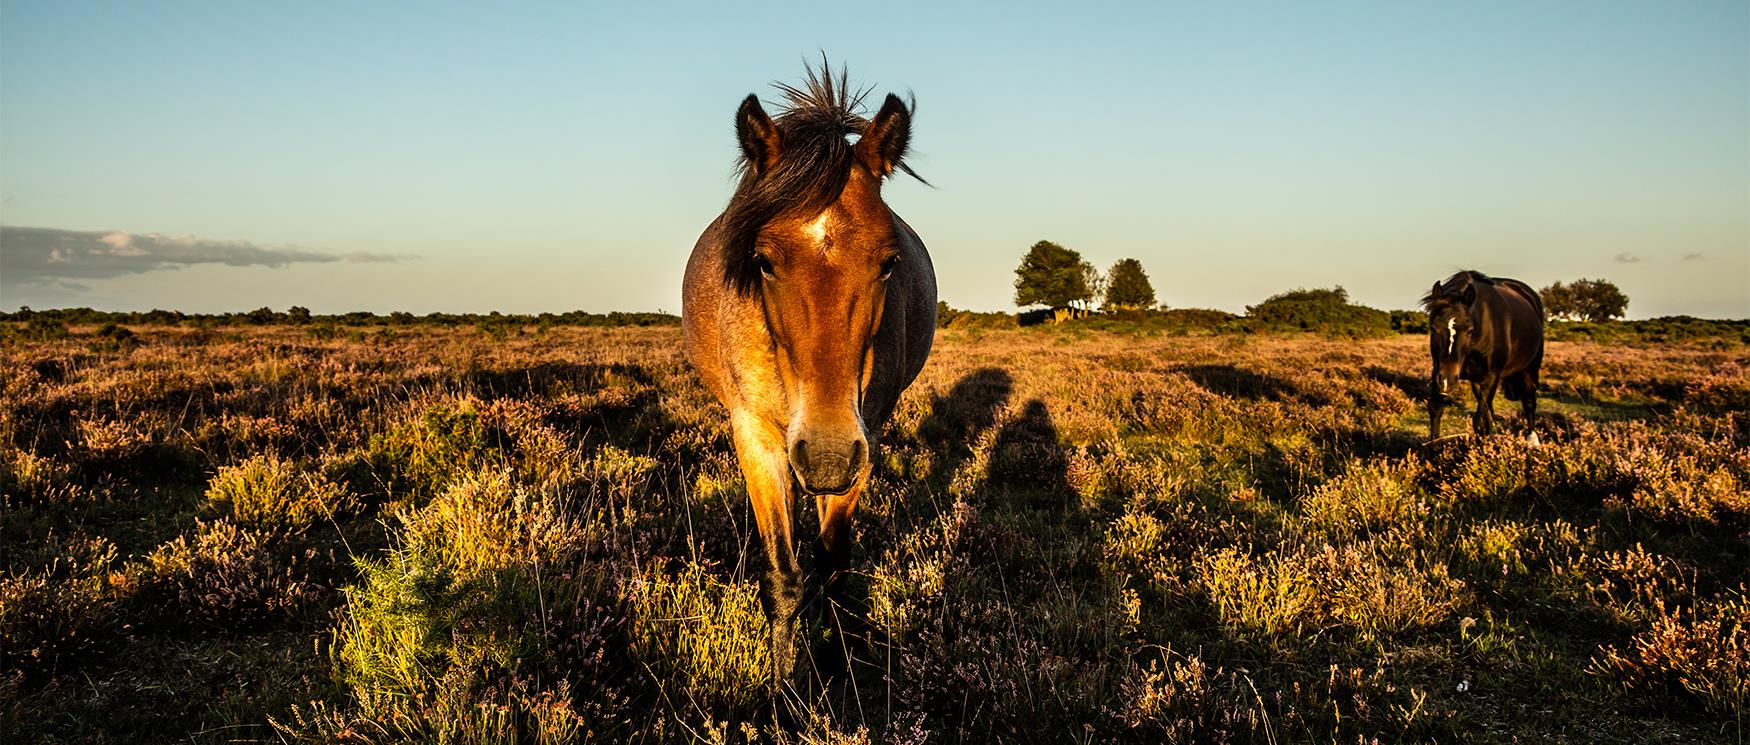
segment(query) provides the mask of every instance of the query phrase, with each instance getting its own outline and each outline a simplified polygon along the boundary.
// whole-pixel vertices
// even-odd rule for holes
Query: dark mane
[[[847,137],[864,133],[869,120],[858,111],[871,87],[852,91],[843,66],[835,78],[823,56],[820,69],[809,68],[802,87],[774,82],[786,100],[774,120],[782,144],[777,162],[760,174],[743,154],[739,161],[740,182],[723,216],[725,280],[738,292],[749,293],[758,287],[759,273],[754,261],[754,243],[761,228],[773,220],[788,213],[816,214],[840,198],[855,162],[854,145]],[[903,162],[896,166],[917,177]]]
[[[1445,302],[1456,302],[1459,294],[1467,286],[1474,283],[1494,286],[1496,279],[1474,270],[1461,270],[1440,283],[1439,291],[1432,290],[1423,296],[1420,301],[1421,307],[1425,310],[1431,311],[1435,305]]]
[[[1475,270],[1463,270],[1456,273],[1440,284],[1438,290],[1432,290],[1421,298],[1421,305],[1425,311],[1432,312],[1437,305],[1448,303],[1458,303],[1464,289],[1473,284],[1508,290],[1520,295],[1533,305],[1541,317],[1545,312],[1543,302],[1538,292],[1519,280],[1507,278],[1491,277]]]

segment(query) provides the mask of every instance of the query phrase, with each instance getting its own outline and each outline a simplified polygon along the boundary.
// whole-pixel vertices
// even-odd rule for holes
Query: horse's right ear
[[[762,174],[776,164],[780,145],[780,138],[776,125],[763,109],[756,95],[750,94],[741,103],[736,116],[736,130],[739,143],[750,169],[756,174]]]
[[[855,147],[858,156],[866,167],[877,176],[884,178],[900,167],[909,145],[911,112],[901,99],[892,94],[888,94],[882,107],[866,126]]]
[[[1441,282],[1437,281],[1433,285],[1431,292],[1429,294],[1429,298],[1436,298],[1440,296],[1442,288],[1441,286]]]
[[[1471,305],[1475,300],[1476,296],[1476,288],[1474,283],[1467,283],[1461,294],[1461,300],[1467,306]]]

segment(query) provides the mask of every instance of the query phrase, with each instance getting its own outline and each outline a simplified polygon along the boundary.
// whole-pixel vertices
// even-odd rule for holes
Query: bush
[[[658,680],[671,682],[710,710],[745,711],[769,696],[772,665],[770,657],[771,632],[754,583],[728,584],[708,574],[698,564],[688,563],[678,573],[652,572],[632,581],[627,594],[627,605],[631,610],[633,651],[652,667]]]
[[[88,344],[88,348],[95,353],[128,351],[138,347],[140,343],[137,337],[131,330],[113,323],[107,323],[94,333],[92,341]]]
[[[1349,337],[1387,336],[1394,332],[1391,315],[1379,310],[1349,303],[1347,293],[1341,286],[1331,289],[1295,290],[1275,295],[1256,305],[1247,307],[1246,314],[1251,329],[1262,331],[1316,331],[1330,336]]]
[[[316,474],[302,472],[292,462],[271,456],[256,456],[236,466],[221,468],[209,483],[206,492],[208,500],[229,509],[232,518],[243,525],[272,530],[300,530],[318,520],[332,519],[338,514],[344,514],[354,507],[352,497],[338,486]]]
[[[962,330],[981,329],[997,329],[1014,328],[1017,324],[1014,314],[999,312],[979,312],[952,308],[944,301],[937,301],[937,328]]]
[[[301,561],[291,556],[275,556],[275,548],[282,545],[266,533],[239,526],[224,519],[198,524],[193,538],[183,535],[151,552],[143,565],[132,567],[126,579],[138,605],[153,617],[201,622],[228,628],[256,625],[281,618],[315,598],[319,590],[309,582]]]
[[[610,663],[619,621],[604,602],[606,576],[581,563],[584,551],[601,538],[573,518],[556,494],[532,492],[513,484],[505,474],[476,473],[462,479],[427,506],[402,516],[404,543],[381,560],[361,563],[362,582],[349,589],[338,641],[341,674],[360,707],[354,712],[318,709],[287,729],[314,740],[353,728],[355,719],[370,720],[358,729],[389,729],[392,739],[514,740],[519,736],[535,741],[585,724],[600,735],[617,725],[618,684],[625,673],[601,668]]]
[[[110,570],[117,560],[116,546],[104,538],[59,541],[50,549],[58,558],[43,570],[0,575],[0,660],[8,671],[19,671],[29,674],[57,669],[65,659],[96,649],[108,642],[121,622]]]
[[[1659,604],[1658,612],[1649,628],[1636,634],[1626,645],[1604,649],[1593,660],[1590,670],[1661,706],[1671,691],[1682,691],[1701,703],[1704,708],[1726,721],[1743,721],[1750,698],[1750,629],[1746,626],[1750,608],[1742,585],[1726,599],[1691,610]]]

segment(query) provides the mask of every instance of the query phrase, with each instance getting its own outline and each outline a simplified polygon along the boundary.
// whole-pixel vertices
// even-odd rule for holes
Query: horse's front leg
[[[838,495],[816,495],[816,505],[821,529],[815,543],[814,568],[820,593],[819,617],[835,642],[833,649],[823,650],[824,654],[817,662],[823,673],[829,676],[841,671],[848,663],[844,634],[844,623],[840,616],[841,609],[845,606],[843,588],[853,536],[853,519],[855,508],[869,481],[871,469],[866,465],[848,492]]]
[[[1474,431],[1479,435],[1487,435],[1492,434],[1494,417],[1493,410],[1493,404],[1500,379],[1494,375],[1490,375],[1474,385],[1473,394],[1476,399],[1476,410],[1474,416]]]
[[[735,445],[766,558],[766,570],[762,585],[762,601],[770,623],[772,639],[771,658],[774,681],[781,683],[790,677],[795,665],[795,627],[802,595],[802,576],[793,541],[791,483],[783,430],[750,415],[732,416]]]
[[[1428,401],[1427,408],[1430,420],[1429,439],[1434,440],[1440,437],[1442,414],[1447,404],[1445,393],[1442,388],[1438,370],[1436,370],[1429,385]]]

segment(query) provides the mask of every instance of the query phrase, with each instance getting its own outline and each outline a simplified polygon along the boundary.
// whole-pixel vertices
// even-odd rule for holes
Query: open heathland
[[[805,617],[809,680],[774,694],[757,583],[760,555],[723,413],[681,358],[679,329],[492,326],[78,326],[35,335],[18,323],[0,350],[0,737],[13,742],[632,742],[777,740],[815,742],[1743,742],[1750,696],[1750,346],[1735,338],[1551,341],[1540,418],[1528,427],[1502,402],[1500,435],[1426,440],[1427,339],[1414,335],[1342,339],[1304,333],[1172,335],[1143,323],[947,330],[880,441],[875,482],[858,509],[851,610],[830,626]],[[809,535],[813,508],[798,503],[802,534]]]

